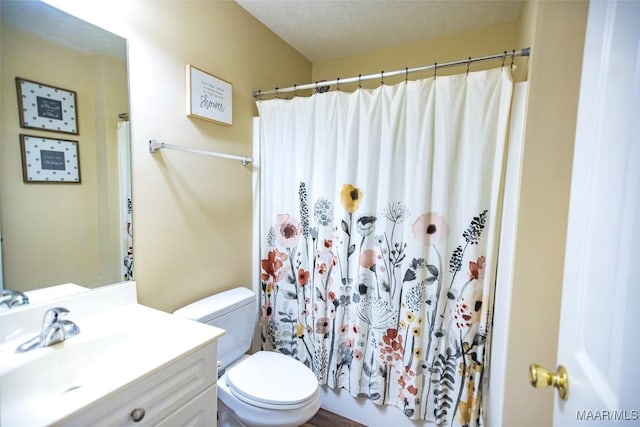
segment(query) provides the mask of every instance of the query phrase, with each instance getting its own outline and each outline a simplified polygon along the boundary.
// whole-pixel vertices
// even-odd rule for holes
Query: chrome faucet
[[[44,316],[41,333],[16,348],[17,353],[26,352],[37,348],[50,346],[63,341],[70,337],[80,333],[79,327],[72,321],[59,318],[68,315],[69,310],[63,307],[55,307],[46,311]]]
[[[15,291],[8,289],[2,289],[2,295],[0,298],[0,308],[4,308],[8,309],[12,307],[29,304],[29,300],[27,296],[23,293],[19,291]]]

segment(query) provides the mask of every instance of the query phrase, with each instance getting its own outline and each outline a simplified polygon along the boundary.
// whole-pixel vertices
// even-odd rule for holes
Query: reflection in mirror
[[[89,288],[133,279],[130,162],[126,50],[126,40],[78,19],[39,1],[17,1],[1,0],[0,5],[1,29],[1,122],[0,147],[1,199],[0,212],[2,244],[2,288],[23,292],[65,283],[71,283]],[[37,88],[33,104],[23,105],[24,118],[19,111],[17,78],[76,93],[75,103],[68,104],[61,94]],[[59,175],[68,172],[60,159],[70,154],[57,146],[65,146],[65,141],[74,141],[78,149],[79,183],[59,182]],[[47,147],[37,145],[36,154],[21,152],[21,136],[29,136],[28,141],[46,141]],[[46,182],[31,182],[22,175],[25,168],[34,174],[45,173],[52,178]],[[62,124],[71,117],[66,108],[76,108],[77,131]],[[57,162],[45,164],[43,154]],[[29,120],[39,123],[35,128],[29,124]],[[46,96],[52,99],[37,100]]]

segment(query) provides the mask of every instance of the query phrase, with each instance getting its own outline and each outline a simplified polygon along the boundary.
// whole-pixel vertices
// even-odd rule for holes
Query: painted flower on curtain
[[[287,214],[279,214],[277,217],[276,231],[277,229],[276,238],[278,244],[286,248],[294,248],[297,244],[302,232],[299,222],[296,218],[292,218]]]
[[[341,191],[340,195],[342,204],[347,212],[351,214],[355,212],[358,208],[361,202],[363,194],[361,189],[351,184],[344,184]]]
[[[485,299],[484,283],[485,257],[477,251],[487,219],[487,210],[472,216],[466,229],[455,230],[443,215],[428,210],[413,217],[406,204],[399,201],[389,202],[378,214],[359,211],[367,193],[354,183],[344,183],[338,193],[337,205],[328,195],[321,195],[311,204],[306,183],[301,182],[297,196],[298,212],[278,212],[266,238],[265,257],[262,261],[262,331],[263,347],[296,357],[312,369],[321,382],[335,388],[345,388],[353,395],[367,398],[379,404],[387,403],[399,407],[411,419],[426,419],[441,425],[473,425],[480,406],[480,380],[483,374],[486,318],[482,318],[482,306]]]
[[[273,310],[271,302],[274,288],[277,288],[277,283],[283,279],[289,271],[288,267],[284,263],[288,260],[288,255],[275,249],[267,253],[267,258],[262,260],[261,264],[262,270],[261,278],[262,288],[262,295],[264,299],[261,311],[262,321],[269,321],[273,313]]]
[[[426,246],[442,242],[446,238],[447,228],[446,219],[434,212],[429,212],[419,216],[416,220],[412,227],[412,231],[415,238]]]

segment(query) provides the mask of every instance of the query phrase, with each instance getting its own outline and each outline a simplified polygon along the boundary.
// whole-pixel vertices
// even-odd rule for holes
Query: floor
[[[340,416],[331,412],[327,411],[321,408],[316,415],[310,420],[306,423],[300,427],[366,427],[364,425]]]

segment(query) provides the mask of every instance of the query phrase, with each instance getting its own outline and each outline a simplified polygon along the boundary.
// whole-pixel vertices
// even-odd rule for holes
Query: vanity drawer
[[[217,377],[216,344],[212,343],[200,349],[162,367],[156,372],[144,379],[116,392],[114,396],[108,398],[60,423],[61,426],[143,426],[156,425],[176,412],[184,405],[215,384]],[[205,393],[203,399],[212,398],[210,405],[215,409],[216,401],[215,394]],[[139,421],[133,421],[137,415]],[[178,422],[172,425],[182,425]]]

